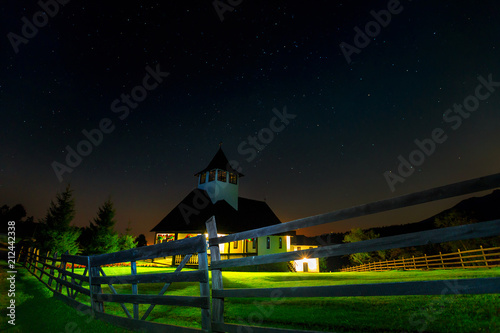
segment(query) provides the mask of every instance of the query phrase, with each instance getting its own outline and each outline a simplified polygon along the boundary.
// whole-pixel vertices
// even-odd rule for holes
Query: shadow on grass
[[[242,283],[234,279],[234,277],[225,277],[223,274],[223,285],[225,289],[230,288],[249,288],[253,287],[251,285]]]
[[[65,332],[130,332],[130,331],[118,328],[101,321],[95,319],[79,311],[52,297],[52,292],[49,290],[39,281],[23,268],[18,267],[18,271],[16,275],[16,325],[7,327],[7,332],[48,332],[52,333]]]

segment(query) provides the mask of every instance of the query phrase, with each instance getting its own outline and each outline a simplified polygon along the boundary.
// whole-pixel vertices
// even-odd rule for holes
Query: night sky
[[[222,142],[225,154],[241,166],[240,196],[266,201],[283,222],[499,172],[500,158],[500,26],[498,1],[350,1],[231,1],[234,7],[220,0],[218,13],[211,1],[135,1],[112,4],[102,1],[62,1],[43,14],[36,1],[3,0],[0,6],[0,113],[2,117],[0,163],[0,204],[23,204],[29,214],[41,219],[57,193],[70,183],[75,192],[77,214],[74,225],[87,225],[110,194],[117,211],[117,230],[123,233],[129,220],[134,234],[144,233],[152,241],[150,230],[197,185],[194,173],[206,167]],[[463,197],[305,230],[310,235],[359,227],[416,222],[460,202]],[[386,170],[399,177],[399,157],[417,162],[410,174],[389,185]],[[87,156],[66,163],[67,147],[75,151],[79,147]],[[426,143],[428,155],[413,153],[418,147],[415,140]],[[94,134],[95,145],[87,146],[81,141],[88,140],[82,131]],[[284,122],[272,120],[286,110]],[[35,19],[40,27],[28,28]],[[109,133],[96,134],[100,127]],[[434,149],[428,141],[434,137]],[[59,178],[53,166],[59,166]]]

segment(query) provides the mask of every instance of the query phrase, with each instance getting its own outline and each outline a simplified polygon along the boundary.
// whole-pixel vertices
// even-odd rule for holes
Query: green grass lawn
[[[337,298],[237,299],[225,299],[225,321],[229,323],[240,323],[279,327],[344,332],[500,332],[500,295],[447,295],[441,296],[342,297]],[[326,273],[258,273],[224,272],[224,288],[264,288],[331,285],[471,278],[500,276],[500,268],[487,269],[412,271]],[[77,314],[75,310],[50,297],[51,293],[38,281],[28,273],[18,273],[18,327],[8,332],[66,332],[65,325],[71,322],[82,328],[81,332],[124,332],[122,330]],[[200,328],[200,310],[186,307],[156,306],[148,319],[152,321]],[[199,296],[199,283],[173,283],[166,295]],[[157,294],[164,284],[139,285],[139,294]],[[130,267],[106,267],[105,271],[108,276],[130,274]],[[148,273],[173,272],[172,268],[138,267],[138,273]],[[105,312],[125,316],[119,304],[106,303]],[[131,293],[131,285],[114,285],[119,293]],[[89,305],[88,296],[79,295],[76,299]],[[140,305],[140,316],[146,311],[148,305]],[[107,286],[102,288],[106,294],[111,292]],[[127,303],[127,307],[132,313],[132,306]],[[82,273],[81,268],[75,272]]]
[[[0,299],[1,312],[0,316],[0,332],[33,332],[68,333],[97,332],[109,333],[114,332],[130,332],[85,315],[62,302],[52,298],[52,292],[41,283],[30,273],[25,269],[19,266],[17,270],[16,279],[16,290],[15,294],[16,306],[16,317],[15,326],[8,323],[7,310],[6,308],[10,299],[7,295],[6,272],[6,261],[1,259],[0,264],[2,268],[0,272],[1,290],[2,295]]]

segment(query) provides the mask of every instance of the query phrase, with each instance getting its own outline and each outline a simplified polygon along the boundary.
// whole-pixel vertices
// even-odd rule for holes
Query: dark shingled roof
[[[308,237],[304,235],[296,235],[296,237],[292,240],[292,244],[295,245],[302,245],[319,246],[320,244],[317,237]]]
[[[224,200],[220,200],[213,205],[205,190],[195,189],[188,194],[174,209],[151,230],[153,232],[191,232],[204,233],[207,229],[205,223],[210,217],[215,216],[218,232],[226,234],[239,232],[267,226],[282,223],[279,219],[265,202],[238,197],[238,211],[236,210]],[[184,214],[188,218],[184,218],[181,209],[183,210]]]
[[[241,177],[245,176],[236,170],[232,168],[227,158],[222,150],[221,146],[211,161],[206,168],[196,173],[195,176],[197,176],[202,173],[205,172],[216,169],[219,169],[238,174]]]

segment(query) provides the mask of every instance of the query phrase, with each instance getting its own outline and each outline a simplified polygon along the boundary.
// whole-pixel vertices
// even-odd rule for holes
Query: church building
[[[239,192],[240,180],[244,175],[232,168],[220,146],[218,151],[207,166],[195,174],[197,181],[197,186],[151,230],[155,235],[155,244],[163,242],[178,240],[204,234],[208,237],[205,223],[210,217],[215,216],[216,224],[220,236],[282,223],[266,202],[240,197]],[[220,244],[221,259],[231,259],[249,256],[262,255],[296,250],[298,245],[294,243],[295,232],[267,236]],[[315,272],[319,271],[318,259],[309,259],[305,258],[290,265],[290,270]],[[179,264],[182,258],[176,256],[170,263],[175,265]],[[187,264],[197,264],[197,257],[193,256]],[[318,246],[306,246],[301,249],[313,248]]]

